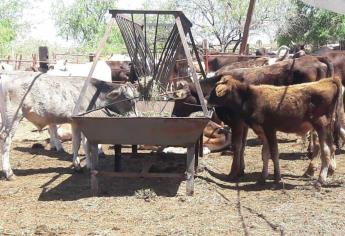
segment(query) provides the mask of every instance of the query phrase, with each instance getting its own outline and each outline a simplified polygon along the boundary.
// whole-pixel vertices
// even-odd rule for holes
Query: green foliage
[[[106,28],[106,21],[108,10],[116,8],[116,1],[112,0],[75,0],[71,5],[67,5],[62,1],[55,1],[52,8],[53,8],[52,15],[58,30],[58,34],[67,40],[71,38],[79,43],[84,50],[90,52],[96,50],[99,42],[103,36]],[[106,53],[123,51],[124,45],[119,30],[115,27],[112,32],[111,36],[107,43],[105,50]]]
[[[13,25],[9,19],[0,19],[0,45],[4,45],[10,42],[15,39],[16,33]]]
[[[16,37],[21,32],[21,28],[22,22],[21,23],[22,12],[25,4],[25,0],[19,0],[15,1],[11,0],[1,0],[0,3],[0,55],[5,53],[10,49],[10,44]]]
[[[280,28],[278,33],[277,40],[278,44],[282,45],[283,44],[287,45],[298,44],[310,44],[314,46],[324,45],[328,42],[336,41],[345,38],[345,16],[328,11],[315,8],[311,6],[305,4],[299,1],[294,1],[296,7],[295,12],[288,20],[288,24],[284,27]]]

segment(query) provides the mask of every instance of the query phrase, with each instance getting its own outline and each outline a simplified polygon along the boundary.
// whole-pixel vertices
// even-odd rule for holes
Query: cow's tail
[[[334,77],[334,68],[333,63],[327,58],[329,57],[318,57],[318,60],[323,63],[326,64],[327,68],[327,71],[326,76],[329,77]]]
[[[343,94],[343,87],[341,81],[341,80],[337,75],[334,79],[338,89],[336,103],[334,107],[332,118],[331,126],[333,133],[334,142],[339,149],[340,146],[340,133],[343,126],[344,116]]]

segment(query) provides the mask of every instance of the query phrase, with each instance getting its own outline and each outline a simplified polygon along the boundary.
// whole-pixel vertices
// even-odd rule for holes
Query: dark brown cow
[[[108,64],[111,69],[112,81],[114,81],[129,82],[127,81],[133,82],[138,79],[135,73],[134,68],[132,63],[127,61],[106,61],[107,65]]]
[[[222,75],[229,71],[233,69],[246,68],[260,67],[268,64],[269,59],[267,57],[264,57],[255,59],[252,60],[235,62],[228,65],[226,65],[222,67],[215,72],[216,75]]]
[[[289,59],[267,66],[251,68],[245,68],[235,69],[228,71],[222,73],[222,75],[230,75],[235,79],[239,81],[251,84],[267,84],[279,86],[293,84],[316,81],[322,78],[329,77],[333,75],[334,71],[333,66],[330,62],[326,57],[305,56],[297,59]]]
[[[246,56],[227,54],[210,54],[212,55],[208,55],[208,72],[214,72],[224,66],[229,65],[236,62],[245,61],[256,58],[256,56]]]
[[[336,112],[340,114],[341,107],[340,104],[342,93],[342,87],[339,79],[328,78],[316,82],[280,87],[265,85],[256,86],[246,84],[234,79],[230,76],[224,76],[217,84],[216,88],[212,91],[208,99],[209,104],[237,111],[240,117],[261,139],[263,143],[262,153],[263,167],[260,182],[265,182],[268,175],[268,161],[271,156],[274,164],[274,176],[275,182],[279,182],[281,178],[279,163],[279,157],[276,133],[278,131],[290,133],[304,134],[309,130],[313,129],[317,132],[320,144],[322,165],[318,181],[320,184],[324,184],[327,178],[328,168],[335,170],[335,164],[332,131],[334,127],[333,117]],[[240,166],[239,162],[236,166]]]
[[[249,68],[235,69],[228,72],[229,77],[248,84],[263,84],[280,85],[278,86],[314,81],[333,75],[333,68],[327,58],[306,56],[301,58],[292,60],[286,60],[273,65],[254,68]],[[227,125],[232,128],[232,134],[231,139],[234,158],[229,175],[229,179],[234,179],[243,175],[245,167],[244,159],[243,155],[245,146],[248,128],[241,118],[239,116],[238,112],[228,107],[217,107],[216,110],[217,116]],[[184,100],[176,101],[174,109],[175,114],[180,113],[184,115],[200,110],[200,107],[186,104],[199,104],[198,98],[194,84],[187,84],[185,88],[188,92],[188,96]],[[215,85],[221,78],[221,76],[215,76],[215,77],[200,81],[204,96],[208,96]]]

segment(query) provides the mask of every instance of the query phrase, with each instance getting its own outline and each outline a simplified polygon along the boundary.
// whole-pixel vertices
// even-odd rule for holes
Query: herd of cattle
[[[318,184],[324,184],[328,175],[333,174],[336,167],[335,150],[340,138],[345,141],[345,130],[343,85],[345,85],[345,51],[322,50],[316,55],[308,55],[298,58],[291,59],[283,57],[273,61],[265,56],[247,61],[231,63],[224,61],[210,61],[209,67],[214,73],[206,79],[199,80],[207,105],[215,110],[214,116],[204,132],[205,145],[214,151],[231,147],[234,156],[229,176],[232,180],[243,175],[245,169],[244,152],[249,127],[257,134],[263,144],[262,151],[263,168],[260,182],[265,182],[268,175],[268,160],[272,159],[274,166],[274,178],[277,183],[281,178],[279,163],[278,143],[276,136],[277,131],[304,135],[311,131],[312,151],[311,162],[305,173],[312,176],[316,170],[318,157],[321,156],[321,166]],[[73,123],[72,112],[91,64],[76,68],[64,62],[46,73],[9,71],[0,69],[0,106],[1,118],[0,145],[2,160],[2,171],[8,180],[13,179],[14,175],[10,165],[10,153],[11,141],[20,121],[24,117],[40,129],[49,125],[50,142],[52,147],[58,150],[62,149],[58,135],[57,124],[70,123],[72,127],[73,163],[76,170],[81,169],[78,151],[82,140],[86,157],[86,166],[90,167],[88,144],[77,125]],[[111,73],[106,65],[98,62],[91,83],[91,87],[86,94],[81,105],[81,110],[112,104],[108,108],[117,113],[135,114],[135,100],[138,96],[134,81],[138,79],[130,64],[123,64],[117,73]],[[189,78],[181,79],[175,84],[177,91],[185,91],[177,95],[172,115],[184,117],[201,110],[199,98],[194,84]],[[115,79],[125,83],[112,83]],[[225,128],[223,124],[231,128],[231,132]],[[126,101],[120,103],[115,101]]]

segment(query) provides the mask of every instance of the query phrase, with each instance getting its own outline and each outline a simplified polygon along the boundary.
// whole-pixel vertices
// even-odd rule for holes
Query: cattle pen
[[[176,177],[176,175],[159,173],[149,173],[150,166],[144,167],[141,173],[133,174],[118,172],[108,172],[100,170],[97,166],[97,154],[96,149],[98,143],[115,144],[117,152],[115,156],[116,165],[119,165],[121,149],[120,145],[125,144],[136,145],[140,144],[153,145],[169,145],[187,147],[186,177],[187,183],[186,189],[187,195],[193,195],[194,189],[195,160],[198,141],[212,113],[207,109],[190,53],[186,37],[188,34],[200,68],[202,68],[201,63],[190,29],[192,25],[181,11],[109,10],[112,17],[107,30],[96,54],[93,66],[85,83],[74,110],[74,120],[78,124],[90,143],[91,167],[91,189],[94,194],[98,193],[98,176],[103,174],[109,176],[156,177]],[[104,108],[91,109],[84,111],[80,111],[80,105],[87,90],[88,85],[102,48],[108,38],[115,20],[119,27],[139,80],[140,101],[136,102],[138,113],[137,117],[115,116],[110,115]],[[168,96],[176,91],[176,87],[168,85],[172,82],[168,79],[175,65],[177,57],[181,52],[186,56],[192,80],[195,84],[203,112],[199,117],[186,117],[178,118],[172,116],[172,106]],[[171,20],[170,29],[160,27],[160,17]],[[150,34],[147,24],[149,20],[154,20],[155,24]],[[140,15],[143,25],[135,22],[134,17]],[[159,43],[165,46],[160,54],[156,49]],[[149,110],[152,115],[145,115]],[[152,108],[156,104],[156,111]]]

